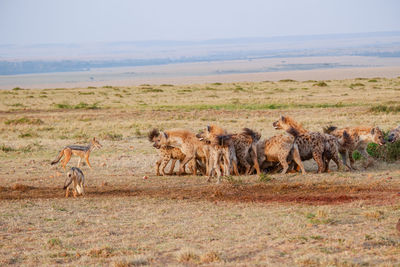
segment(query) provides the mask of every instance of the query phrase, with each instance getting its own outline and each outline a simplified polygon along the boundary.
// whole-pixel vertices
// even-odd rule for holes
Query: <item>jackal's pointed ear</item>
[[[286,119],[282,114],[280,117],[280,120],[285,121]]]
[[[208,125],[207,126],[207,131],[210,132],[211,127]]]
[[[162,135],[167,139],[168,138],[168,134],[164,132],[159,133]]]

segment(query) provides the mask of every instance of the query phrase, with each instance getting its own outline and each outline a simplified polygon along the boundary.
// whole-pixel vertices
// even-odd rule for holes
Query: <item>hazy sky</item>
[[[198,40],[243,37],[265,37],[276,36],[385,31],[400,31],[400,1],[396,0],[224,0],[130,0],[16,0],[0,0],[0,44],[70,43],[151,40]]]

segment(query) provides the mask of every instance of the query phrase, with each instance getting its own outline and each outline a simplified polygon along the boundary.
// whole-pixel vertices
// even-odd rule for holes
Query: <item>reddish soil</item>
[[[178,186],[133,187],[128,185],[89,187],[86,188],[86,197],[90,198],[137,197],[146,197],[197,201],[202,200],[212,201],[245,202],[252,202],[267,203],[271,202],[288,203],[323,204],[335,204],[346,203],[359,200],[364,200],[374,203],[394,203],[400,201],[400,188],[391,188],[371,186],[316,185],[294,184],[249,184],[243,185],[226,184],[222,185],[200,185]],[[0,187],[0,200],[29,199],[39,199],[64,198],[64,191],[58,187],[33,187],[19,184],[8,187]]]

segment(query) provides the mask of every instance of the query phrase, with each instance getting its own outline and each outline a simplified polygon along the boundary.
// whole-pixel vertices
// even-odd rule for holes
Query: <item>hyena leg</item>
[[[160,176],[160,172],[159,172],[161,161],[162,163],[162,158],[160,158],[156,163],[155,170],[156,168],[156,175],[159,176]]]
[[[338,154],[337,152],[333,154],[332,159],[335,163],[337,166],[337,170],[340,171],[338,170],[343,170],[343,168],[344,170],[343,165],[339,158],[339,152]]]
[[[161,175],[163,176],[167,175],[165,173],[165,168],[169,162],[171,158],[169,155],[168,156],[164,156],[162,159],[161,165],[160,167],[161,171]]]
[[[247,162],[246,156],[243,152],[244,155],[240,155],[238,158],[239,163],[243,166],[245,167],[245,175],[249,175],[251,169],[251,165]]]
[[[172,159],[170,170],[168,173],[168,175],[173,175],[173,170],[174,172],[175,165],[177,161],[177,159]]]
[[[284,174],[286,173],[289,167],[289,165],[287,161],[287,155],[279,155],[278,159],[283,168],[282,172],[280,173]]]
[[[364,168],[368,168],[371,164],[373,164],[374,161],[372,157],[367,153],[366,148],[364,149],[358,149],[358,150],[361,154],[362,156],[366,158],[367,162],[364,164]]]
[[[316,151],[314,150],[312,154],[313,158],[316,162],[318,166],[317,174],[318,173],[323,173],[321,172],[325,169],[324,162],[322,155],[323,154],[318,151]]]
[[[186,156],[182,162],[180,163],[179,174],[179,175],[183,175],[185,172],[185,167],[188,162],[195,156],[193,155],[186,155]]]
[[[340,154],[342,159],[343,165],[347,167],[350,170],[354,169],[347,163],[347,150],[345,151],[341,151]]]
[[[67,187],[66,190],[65,197],[68,198],[69,194],[69,187]]]
[[[299,149],[294,149],[293,152],[293,156],[292,154],[294,162],[298,165],[297,166],[296,168],[301,170],[302,174],[306,174],[306,172],[304,168],[304,166],[301,159],[300,154],[298,150]]]
[[[223,151],[224,170],[224,174],[225,176],[229,176],[230,175],[231,165],[231,161],[229,148],[224,148]]]
[[[258,161],[257,153],[257,149],[256,144],[252,144],[252,148],[250,154],[251,157],[253,161],[253,166],[255,167],[257,174],[258,175],[262,174],[261,173]]]
[[[351,168],[356,170],[357,169],[354,165],[355,161],[353,157],[353,154],[354,150],[349,150],[348,153],[350,164]]]

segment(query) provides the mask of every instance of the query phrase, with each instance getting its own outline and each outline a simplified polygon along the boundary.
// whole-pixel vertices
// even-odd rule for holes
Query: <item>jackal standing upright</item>
[[[95,136],[88,146],[70,145],[61,150],[57,158],[51,162],[51,166],[59,162],[64,155],[64,159],[62,161],[62,166],[65,171],[65,167],[70,160],[71,156],[74,155],[79,156],[80,158],[78,163],[78,167],[80,167],[81,160],[84,158],[89,167],[91,168],[91,165],[89,161],[90,152],[96,148],[100,148],[103,146],[96,140]]]

